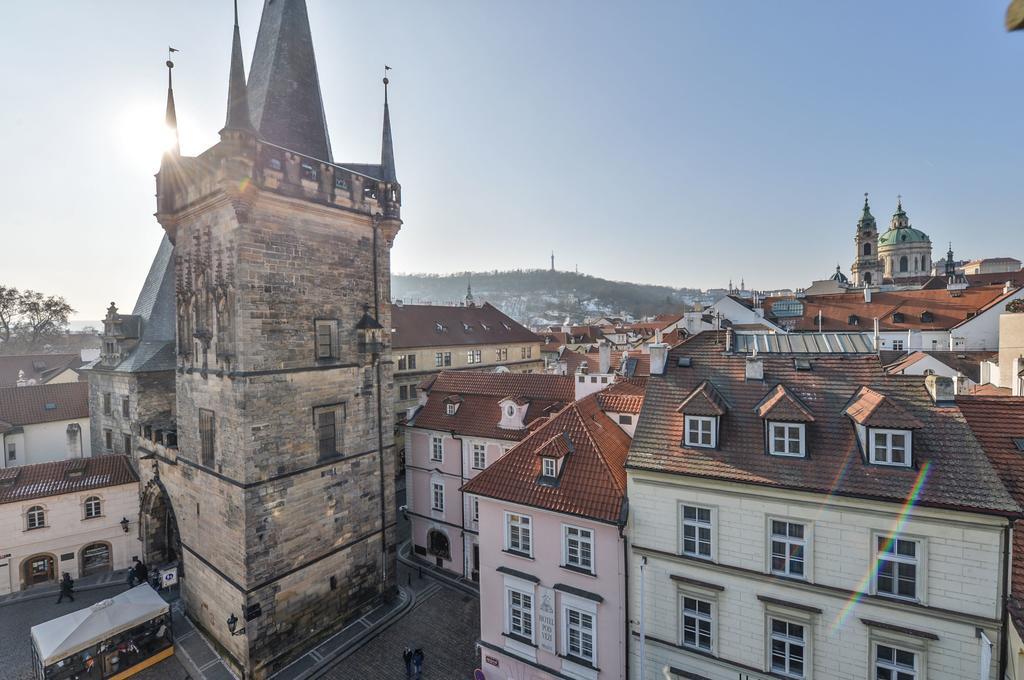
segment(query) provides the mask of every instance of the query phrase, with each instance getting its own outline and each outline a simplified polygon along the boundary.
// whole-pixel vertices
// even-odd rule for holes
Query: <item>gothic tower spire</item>
[[[240,37],[237,0],[234,1],[234,21],[232,46],[229,77],[227,110],[225,126],[221,132],[232,130],[254,133],[255,131],[251,120]]]
[[[174,156],[180,156],[180,148],[176,115],[176,111],[173,92],[172,71],[174,64],[170,57],[170,52],[178,51],[173,48],[168,48],[169,52],[166,64],[168,71],[168,85],[165,115],[165,123],[168,128],[173,131],[174,137],[173,145],[165,152],[165,157],[169,155]]]
[[[397,181],[395,165],[392,135],[389,111],[388,98],[388,91],[389,79],[386,74],[390,67],[385,65],[385,77],[383,78],[384,90],[384,106],[382,140],[381,167],[382,175],[382,179],[392,183]]]
[[[248,89],[251,119],[263,140],[310,157],[331,162],[332,156],[305,0],[265,0],[248,82]]]

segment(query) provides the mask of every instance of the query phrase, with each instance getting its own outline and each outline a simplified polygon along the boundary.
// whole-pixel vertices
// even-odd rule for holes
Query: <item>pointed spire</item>
[[[471,307],[475,306],[475,303],[472,291],[471,284],[471,274],[467,272],[467,293],[465,299],[465,303],[467,307]]]
[[[255,133],[250,115],[239,28],[237,0],[234,1],[234,19],[233,38],[230,65],[227,110],[225,126],[222,133],[226,130],[235,130]]]
[[[305,0],[265,0],[248,82],[248,90],[251,119],[261,138],[271,143],[319,160],[333,161]]]
[[[858,228],[862,228],[873,225],[876,219],[871,215],[868,197],[868,193],[864,192],[864,204],[861,217],[858,223]]]
[[[180,155],[180,147],[175,105],[173,91],[172,71],[174,64],[170,57],[172,53],[178,50],[168,47],[168,58],[166,62],[166,66],[168,70],[168,83],[167,98],[165,116],[165,124],[174,134],[174,144],[165,152],[165,156],[169,154],[176,156]]]
[[[388,182],[397,182],[395,166],[393,144],[388,101],[388,91],[389,79],[386,74],[390,67],[385,64],[385,77],[383,78],[384,90],[384,115],[383,120],[382,143],[381,166],[383,179]]]

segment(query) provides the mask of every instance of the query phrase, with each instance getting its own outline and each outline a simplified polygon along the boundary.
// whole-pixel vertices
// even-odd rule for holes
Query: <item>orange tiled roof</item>
[[[132,468],[126,455],[110,454],[87,458],[83,458],[9,468],[0,469],[0,504],[16,502],[137,482],[138,478]]]
[[[745,380],[745,354],[725,353],[722,345],[716,345],[714,331],[692,336],[670,352],[665,374],[650,377],[627,465],[634,469],[820,493],[867,498],[899,504],[911,496],[922,465],[929,462],[929,473],[917,496],[919,504],[1012,516],[1022,513],[1019,504],[1007,493],[956,405],[933,405],[920,376],[889,375],[873,354],[814,354],[812,370],[798,370],[790,353],[762,353],[764,381]],[[845,411],[864,385],[895,403],[923,426],[913,433],[914,468],[883,467],[866,463],[857,440],[856,429]],[[764,425],[755,408],[781,383],[804,403],[813,406],[815,421],[806,425],[808,457],[782,460],[765,454]],[[683,442],[684,415],[677,412],[678,405],[702,383],[711,379],[731,409],[721,417],[716,449],[685,446]],[[678,356],[690,357],[690,367],[678,367]]]
[[[643,403],[644,392],[646,387],[647,378],[634,378],[617,382],[597,393],[598,402],[602,410],[608,412],[620,413],[639,414]]]
[[[587,362],[588,372],[595,373],[599,370],[600,358],[598,350],[593,350],[585,354],[573,351],[566,351],[561,354],[560,361],[566,362],[568,373],[573,374],[583,361]],[[627,372],[625,377],[645,377],[650,375],[650,355],[637,351],[630,352],[627,361],[627,371],[632,370],[631,374]],[[619,373],[623,365],[622,352],[612,350],[610,358],[610,371]]]
[[[858,424],[870,427],[918,429],[923,427],[923,423],[890,398],[864,385],[858,391],[844,412],[848,416]]]
[[[810,410],[795,394],[780,383],[775,389],[768,393],[755,410],[760,418],[786,422],[814,422],[814,417]]]
[[[15,426],[85,418],[89,417],[88,397],[89,391],[88,383],[83,382],[46,384],[33,386],[0,388],[0,420]]]
[[[728,412],[728,404],[710,381],[705,380],[692,391],[680,404],[676,410],[686,415],[705,416],[722,416]]]
[[[600,410],[596,395],[591,395],[566,407],[496,462],[463,486],[463,492],[566,514],[575,515],[610,523],[619,523],[626,489],[626,475],[623,467],[630,445],[630,437]],[[554,439],[563,435],[571,441],[572,450],[564,456],[557,482],[552,485],[540,483],[541,463],[537,453]]]

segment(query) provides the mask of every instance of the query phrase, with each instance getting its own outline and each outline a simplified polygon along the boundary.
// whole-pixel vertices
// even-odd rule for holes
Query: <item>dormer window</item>
[[[806,432],[804,423],[769,422],[769,454],[780,456],[805,457],[806,453]]]
[[[894,312],[892,315],[892,323],[904,323],[905,319],[903,312]]]
[[[870,462],[875,464],[908,467],[911,463],[911,449],[912,433],[908,430],[872,429],[870,433]]]
[[[685,440],[687,446],[692,446],[712,448],[716,447],[716,418],[704,416],[686,416],[685,421]]]
[[[514,417],[516,413],[516,409],[514,404],[509,403],[506,408],[506,416],[510,418]]]
[[[851,325],[855,326],[859,325],[859,318],[856,314],[852,314],[848,316],[848,324]]]
[[[553,478],[557,476],[557,463],[556,459],[546,457],[542,459],[542,476]]]
[[[457,408],[456,404],[452,403],[448,403],[446,406],[446,415],[451,416],[456,414]]]
[[[934,322],[934,314],[929,311],[923,311],[920,316],[921,322],[926,323],[930,323]]]

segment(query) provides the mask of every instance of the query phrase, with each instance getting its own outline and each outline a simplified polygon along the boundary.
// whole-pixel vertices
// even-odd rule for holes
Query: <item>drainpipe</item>
[[[465,536],[466,520],[466,511],[464,495],[462,492],[462,487],[467,482],[464,474],[466,458],[465,459],[464,442],[462,437],[456,435],[455,430],[450,430],[449,434],[452,439],[459,442],[460,457],[459,458],[460,491],[461,525],[460,538],[463,545],[463,577],[466,577],[466,560],[467,556]]]
[[[645,608],[645,571],[647,560],[647,556],[642,556],[640,566],[640,592],[639,615],[639,677],[641,680],[645,677],[645,618],[644,614]]]
[[[1009,591],[1010,583],[1009,570],[1010,556],[1012,548],[1012,532],[1014,520],[1009,518],[1003,532],[1003,549],[1001,575],[1001,586],[1003,590],[1000,634],[1000,656],[998,676],[1001,679],[1005,677],[1008,660],[1008,637],[1007,628],[1009,624],[1007,607],[1009,599]]]
[[[623,579],[624,587],[623,596],[625,616],[624,635],[624,645],[623,649],[625,665],[625,680],[629,680],[629,646],[631,638],[631,625],[629,613],[629,549],[625,533],[628,516],[628,497],[624,497],[618,524],[618,533],[623,546]]]

